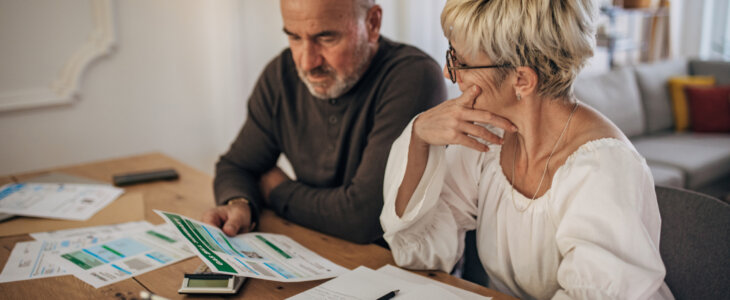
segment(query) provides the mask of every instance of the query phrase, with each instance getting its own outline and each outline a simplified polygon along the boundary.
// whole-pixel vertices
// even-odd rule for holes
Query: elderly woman
[[[595,7],[591,0],[448,0],[441,17],[442,28],[450,43],[444,75],[459,85],[463,94],[415,117],[393,146],[388,160],[384,184],[385,203],[380,219],[397,264],[410,268],[451,270],[462,255],[465,231],[476,229],[479,257],[490,278],[490,286],[502,292],[526,299],[648,299],[673,298],[663,281],[665,270],[659,251],[660,219],[653,180],[645,161],[618,128],[598,112],[573,98],[572,86],[575,76],[593,52]]]

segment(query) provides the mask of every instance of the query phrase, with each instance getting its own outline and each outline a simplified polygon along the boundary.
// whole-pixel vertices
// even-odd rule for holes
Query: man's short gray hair
[[[465,55],[474,55],[479,52],[483,52],[496,64],[509,64],[513,66],[525,66],[533,68],[538,73],[538,82],[537,91],[540,96],[554,98],[572,98],[572,85],[575,78],[593,52],[595,45],[595,20],[597,11],[593,0],[448,0],[441,15],[442,28],[446,37],[450,40],[456,39],[465,45],[463,49],[457,49]],[[496,83],[502,82],[511,69],[497,69]]]
[[[356,17],[359,18],[365,17],[366,13],[375,5],[375,0],[355,0]]]

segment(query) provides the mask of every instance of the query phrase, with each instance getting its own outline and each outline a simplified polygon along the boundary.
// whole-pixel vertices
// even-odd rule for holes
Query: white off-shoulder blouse
[[[630,144],[613,138],[599,139],[585,143],[569,157],[553,176],[551,187],[544,195],[534,201],[515,190],[513,201],[511,185],[505,176],[499,162],[501,146],[491,145],[488,152],[482,153],[460,146],[431,146],[425,172],[402,217],[395,214],[395,198],[405,173],[413,121],[393,144],[388,160],[384,181],[384,207],[380,217],[385,239],[390,246],[397,265],[414,269],[437,269],[450,272],[463,253],[465,231],[477,229],[477,246],[480,259],[490,279],[490,287],[507,294],[526,299],[674,299],[664,282],[665,270],[659,251],[659,240],[661,223],[652,176],[644,160]]]

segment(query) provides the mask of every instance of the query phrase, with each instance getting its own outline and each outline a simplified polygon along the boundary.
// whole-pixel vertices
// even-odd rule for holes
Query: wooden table
[[[199,218],[204,211],[214,206],[211,177],[163,154],[154,153],[144,155],[104,161],[13,176],[0,177],[0,184],[23,181],[52,171],[85,177],[111,183],[112,174],[168,168],[174,168],[181,174],[178,181],[141,184],[127,187],[127,192],[138,192],[144,195],[146,220],[156,225],[164,221],[151,210],[159,209]],[[13,282],[0,284],[0,297],[6,299],[137,299],[140,291],[145,290],[169,298],[212,299],[217,297],[186,297],[177,293],[185,272],[190,273],[203,262],[198,257],[190,259],[107,286],[96,289],[72,276],[65,276]],[[264,211],[260,217],[259,231],[285,234],[304,246],[335,263],[351,269],[361,265],[376,269],[388,264],[395,264],[390,251],[374,244],[366,245],[355,244],[308,229],[280,218],[270,211]],[[294,283],[284,283],[250,278],[234,298],[255,299],[283,299],[321,284],[324,280]],[[454,286],[498,299],[514,299],[508,296],[439,271],[415,271],[417,273]],[[0,267],[4,266],[16,242],[32,240],[27,234],[0,238]]]

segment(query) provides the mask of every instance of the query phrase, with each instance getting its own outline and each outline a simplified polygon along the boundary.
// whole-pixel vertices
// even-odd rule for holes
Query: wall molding
[[[40,87],[23,90],[7,92],[0,94],[0,111],[10,111],[57,105],[70,104],[78,97],[84,72],[94,60],[111,52],[116,42],[115,36],[114,17],[112,7],[112,0],[90,0],[92,23],[92,29],[86,41],[66,60],[56,78],[50,79],[45,87]]]

